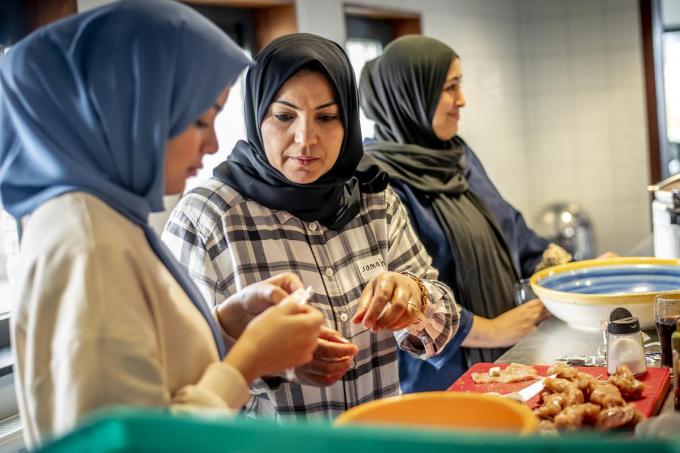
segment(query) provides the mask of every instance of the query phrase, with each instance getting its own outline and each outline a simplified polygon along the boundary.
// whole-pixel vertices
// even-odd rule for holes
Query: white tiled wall
[[[524,0],[520,3],[524,78],[523,95],[526,112],[526,143],[530,164],[527,180],[530,203],[526,213],[530,220],[547,203],[566,200],[575,201],[582,205],[593,221],[599,250],[613,250],[623,254],[649,232],[649,202],[644,188],[649,184],[641,42],[637,0],[608,1],[604,0],[570,1]]]

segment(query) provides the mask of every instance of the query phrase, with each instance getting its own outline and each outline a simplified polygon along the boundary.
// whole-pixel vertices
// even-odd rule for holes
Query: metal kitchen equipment
[[[536,232],[551,242],[558,244],[572,254],[575,260],[583,260],[593,258],[595,254],[594,234],[592,224],[588,217],[576,203],[559,203],[550,205],[540,212],[536,222]]]
[[[666,179],[656,184],[647,187],[648,191],[655,193],[652,203],[652,214],[654,246],[654,256],[661,258],[675,258],[680,257],[680,174]]]

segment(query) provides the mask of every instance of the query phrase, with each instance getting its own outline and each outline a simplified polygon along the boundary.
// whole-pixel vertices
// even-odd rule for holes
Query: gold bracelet
[[[424,316],[427,305],[428,300],[429,302],[429,292],[420,278],[410,273],[402,272],[402,274],[410,278],[415,281],[418,286],[421,293],[420,306],[418,307],[422,315]]]

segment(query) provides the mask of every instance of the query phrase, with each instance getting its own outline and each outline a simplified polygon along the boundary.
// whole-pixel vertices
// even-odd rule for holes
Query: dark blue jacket
[[[531,276],[549,243],[538,235],[527,226],[521,214],[503,198],[489,178],[482,164],[472,150],[465,144],[466,174],[470,190],[485,203],[487,207],[495,217],[502,231],[515,268],[523,278]],[[418,391],[443,390],[447,388],[468,369],[460,345],[469,332],[472,324],[472,313],[462,308],[459,328],[452,340],[440,354],[426,361],[413,358],[407,353],[400,351],[400,383],[402,392],[409,393]],[[455,264],[444,231],[437,220],[429,197],[425,194],[417,192],[400,180],[391,180],[391,184],[402,200],[408,211],[413,227],[433,260],[433,264],[439,271],[439,279],[456,291]]]

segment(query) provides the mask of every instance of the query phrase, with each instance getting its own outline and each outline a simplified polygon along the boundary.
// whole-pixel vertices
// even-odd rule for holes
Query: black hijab
[[[455,282],[454,290],[459,303],[473,313],[488,318],[493,318],[514,307],[513,292],[517,277],[506,243],[495,219],[481,200],[469,191],[462,161],[466,145],[458,136],[448,140],[440,140],[433,131],[432,122],[451,63],[459,56],[443,42],[420,36],[408,36],[396,40],[386,47],[383,55],[367,63],[362,73],[360,85],[362,107],[368,117],[375,122],[375,134],[377,141],[365,147],[367,155],[378,161],[392,178],[404,182],[417,194],[430,200],[437,220],[445,235],[455,263],[455,276],[444,276],[446,280]],[[468,365],[481,361],[492,362],[503,353],[504,349],[463,348]]]
[[[359,120],[358,94],[351,64],[343,49],[334,42],[312,34],[295,33],[278,38],[265,47],[255,58],[255,65],[249,69],[246,80],[244,108],[248,141],[239,141],[227,159],[215,169],[214,176],[237,190],[240,194],[272,209],[285,210],[305,221],[317,221],[331,229],[340,230],[358,214],[360,207],[360,194],[380,192],[387,186],[387,175],[376,166],[362,167],[362,171],[357,171],[357,167],[363,156],[363,148]],[[268,162],[264,149],[260,126],[272,101],[286,81],[303,69],[315,70],[326,76],[331,84],[344,126],[344,137],[338,159],[332,168],[315,182],[308,184],[298,184],[289,180]]]

